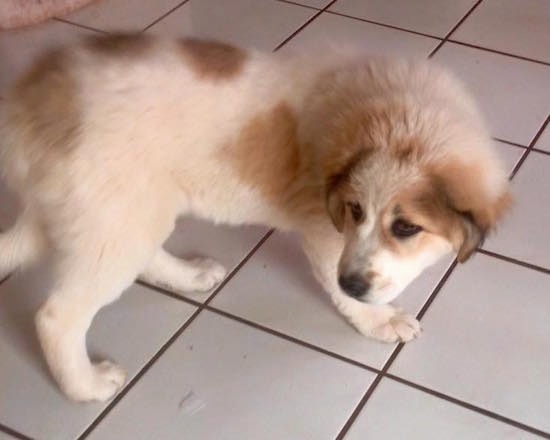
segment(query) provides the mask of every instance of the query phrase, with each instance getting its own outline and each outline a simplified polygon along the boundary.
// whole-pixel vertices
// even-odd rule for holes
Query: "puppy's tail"
[[[33,262],[42,254],[44,247],[44,241],[40,230],[31,215],[27,212],[23,212],[12,227],[8,230],[0,233],[0,280],[4,278],[17,269],[25,266]]]

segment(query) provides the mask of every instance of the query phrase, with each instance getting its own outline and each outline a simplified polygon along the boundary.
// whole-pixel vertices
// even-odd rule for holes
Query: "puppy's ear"
[[[333,224],[338,231],[339,232],[343,232],[345,220],[345,204],[341,197],[337,187],[327,188],[326,201],[326,207]]]
[[[343,232],[345,221],[345,194],[351,191],[350,176],[353,171],[366,157],[366,151],[358,151],[347,160],[338,170],[335,174],[329,175],[325,183],[325,194],[326,208],[331,219],[334,225],[339,232]]]
[[[483,163],[474,162],[464,163],[455,158],[433,167],[431,171],[432,181],[442,196],[445,205],[459,216],[459,223],[462,234],[460,243],[455,243],[458,253],[457,258],[460,263],[467,260],[481,243],[486,235],[494,229],[501,218],[511,205],[511,197],[509,191],[509,185],[505,173],[495,166],[494,168],[484,168]],[[495,189],[496,184],[499,189]]]
[[[468,260],[480,245],[481,246],[485,238],[485,234],[479,226],[475,223],[471,214],[469,213],[459,213],[462,230],[462,241],[458,249],[457,256],[458,262],[462,263]]]

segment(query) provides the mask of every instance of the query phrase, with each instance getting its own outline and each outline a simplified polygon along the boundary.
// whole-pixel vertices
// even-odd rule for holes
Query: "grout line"
[[[419,312],[417,313],[416,317],[419,321],[423,318],[429,307],[433,302],[441,289],[448,279],[456,267],[457,267],[458,263],[457,259],[455,258],[442,277],[432,292],[432,293],[428,298]]]
[[[287,334],[239,316],[211,306],[206,306],[205,309],[206,310],[236,321],[248,326],[285,340],[336,359],[346,363],[363,369],[373,373],[379,374],[380,370],[376,368],[348,357],[339,354],[335,352],[318,346],[298,338],[291,336]]]
[[[182,6],[190,0],[184,0],[178,4],[168,11],[156,19],[151,23],[141,30],[140,32],[144,32],[162,20],[173,12],[180,8]]]
[[[85,439],[126,395],[143,376],[154,364],[170,347],[206,307],[209,302],[215,297],[240,269],[263,244],[271,235],[274,230],[272,229],[266,233],[245,257],[230,273],[205,301],[205,302],[199,305],[195,311],[176,331],[161,347],[145,364],[126,385],[88,426],[77,440],[81,440]]]
[[[428,54],[427,58],[430,59],[436,54],[443,45],[445,42],[445,40],[441,40],[433,50]]]
[[[533,147],[531,150],[532,151],[541,154],[550,155],[550,151],[548,151]]]
[[[477,249],[482,254],[502,260],[511,263],[533,270],[546,274],[550,275],[550,269],[530,263],[526,262],[510,257],[484,249]]]
[[[176,300],[188,303],[194,306],[199,307],[204,303],[199,301],[192,299],[171,291],[166,288],[154,285],[141,280],[136,281],[136,285],[137,284],[161,294]]]
[[[361,399],[344,425],[339,432],[335,439],[336,440],[341,440],[344,438],[366,404],[382,379],[383,377],[383,373],[379,373],[368,388],[366,392]]]
[[[288,37],[278,45],[277,45],[273,51],[274,53],[283,47],[304,29],[312,22],[317,18],[333,4],[338,0],[333,0],[323,8],[316,11],[319,11],[311,17]]]
[[[550,62],[548,62],[511,53],[473,44],[452,39],[449,39],[446,41],[471,48],[482,50],[493,53],[510,57],[516,58],[522,60],[531,62],[547,66],[550,66]]]
[[[509,178],[510,182],[515,176],[521,166],[525,161],[531,150],[530,148],[527,148],[522,154],[520,158],[515,165],[510,174]]]
[[[24,440],[33,440],[33,438],[27,436],[1,423],[0,424],[0,432],[6,433],[7,434],[17,439]]]
[[[529,145],[515,166],[511,173],[510,180],[512,180],[515,176],[526,159],[531,151],[532,151],[534,146],[544,131],[546,127],[550,121],[550,115],[548,115],[544,122],[535,135],[529,144]]]
[[[109,34],[109,32],[100,29],[70,21],[62,18],[57,17],[53,17],[53,20],[62,23],[81,28],[91,31],[92,31],[104,34]]]
[[[519,147],[517,148],[525,149],[529,147],[518,143],[517,143],[505,140],[500,138],[494,137],[492,137],[493,140],[512,146]]]
[[[412,34],[429,38],[437,40],[442,40],[442,38],[435,35],[425,33],[389,24],[368,19],[360,17],[353,16],[343,13],[330,10],[332,11],[325,11],[330,14],[339,16],[372,24],[383,27],[401,31]]]
[[[444,43],[448,41],[450,37],[459,27],[471,14],[480,4],[484,0],[478,0],[467,12],[455,25],[445,36],[444,38],[428,56],[429,59],[433,57],[437,53]]]
[[[535,434],[544,438],[550,439],[550,433],[538,429],[509,418],[502,415],[467,402],[413,382],[395,375],[388,373],[384,376],[389,379],[444,400],[469,410],[483,415],[528,432]]]
[[[299,2],[288,0],[275,0],[281,3],[284,3],[302,7],[309,9],[320,11],[322,8],[317,7],[309,5],[299,3]]]
[[[221,282],[210,296],[206,299],[202,305],[205,306],[209,304],[214,298],[225,286],[236,274],[249,260],[256,252],[269,238],[275,231],[275,229],[270,229],[258,242],[239,263],[235,267],[225,279]]]
[[[541,136],[550,122],[550,114],[549,114],[539,129],[530,143],[528,147],[532,149],[534,146],[538,141]]]

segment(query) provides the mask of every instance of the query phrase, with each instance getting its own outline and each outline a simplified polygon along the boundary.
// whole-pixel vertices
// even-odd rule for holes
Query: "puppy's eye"
[[[408,222],[402,219],[397,219],[392,224],[391,228],[393,235],[399,238],[404,238],[412,236],[418,233],[422,230],[422,227]]]
[[[347,204],[350,210],[350,212],[355,223],[360,223],[364,218],[364,214],[363,210],[361,206],[358,202],[348,202]]]

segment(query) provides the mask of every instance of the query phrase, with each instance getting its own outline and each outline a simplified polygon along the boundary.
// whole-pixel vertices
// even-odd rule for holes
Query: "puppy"
[[[316,276],[339,310],[362,334],[386,342],[411,340],[419,334],[418,321],[388,304],[425,268],[449,252],[456,251],[460,262],[467,260],[507,208],[510,200],[506,175],[474,103],[455,79],[429,62],[392,61],[334,54],[324,56],[261,54],[210,41],[164,39],[147,36],[121,35],[97,38],[48,54],[20,79],[7,98],[2,119],[0,160],[3,177],[25,206],[15,225],[0,236],[0,277],[47,254],[53,259],[53,281],[47,300],[36,315],[36,328],[51,373],[67,396],[78,401],[107,400],[124,384],[125,372],[110,362],[91,363],[86,350],[86,333],[98,309],[115,300],[137,278],[176,291],[207,291],[223,279],[227,271],[212,259],[180,260],[161,248],[179,216],[190,215],[230,224],[257,223],[299,232]]]

